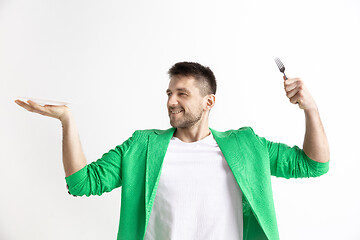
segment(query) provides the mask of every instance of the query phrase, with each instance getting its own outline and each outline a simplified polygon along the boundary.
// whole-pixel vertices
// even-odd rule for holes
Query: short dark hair
[[[211,69],[200,64],[195,62],[179,62],[175,64],[168,70],[169,77],[171,78],[178,75],[183,76],[187,76],[187,77],[191,76],[195,78],[197,80],[199,89],[202,96],[205,96],[209,94],[214,94],[215,96],[217,86],[216,79]]]

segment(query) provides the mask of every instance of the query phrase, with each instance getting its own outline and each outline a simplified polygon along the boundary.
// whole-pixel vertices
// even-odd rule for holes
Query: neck
[[[210,135],[211,132],[208,126],[208,123],[197,126],[195,126],[195,125],[189,128],[176,128],[176,129],[173,136],[179,138],[181,141],[186,142],[195,142],[201,140]]]

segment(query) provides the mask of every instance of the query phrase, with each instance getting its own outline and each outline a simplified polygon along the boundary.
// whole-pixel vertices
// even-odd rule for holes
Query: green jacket
[[[165,130],[138,130],[128,139],[108,152],[103,154],[101,158],[89,164],[80,170],[65,178],[70,194],[77,196],[101,195],[105,192],[109,192],[118,187],[122,187],[120,219],[117,239],[129,240],[144,239],[145,233],[154,201],[161,172],[162,165],[168,145],[176,129],[172,128]],[[326,173],[329,168],[329,162],[320,163],[311,159],[297,146],[290,147],[286,144],[269,141],[256,135],[251,127],[243,127],[237,130],[230,130],[222,132],[209,128],[221,150],[243,194],[242,202],[243,210],[243,239],[279,239],[278,231],[271,185],[271,175],[286,178],[316,177]]]

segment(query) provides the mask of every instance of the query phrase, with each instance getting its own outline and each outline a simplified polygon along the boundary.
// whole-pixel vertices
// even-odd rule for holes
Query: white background
[[[29,239],[116,239],[119,221],[121,187],[100,196],[71,197],[67,192],[62,160],[62,128],[58,120],[29,112],[14,103],[17,95],[70,102],[79,130],[80,138],[88,163],[94,161],[129,137],[135,130],[153,128],[166,129],[170,127],[166,106],[166,91],[169,81],[166,71],[177,61],[194,61],[210,67],[214,71],[218,85],[215,105],[210,114],[209,126],[220,131],[251,126],[258,135],[270,140],[302,147],[305,130],[304,112],[297,105],[291,104],[285,94],[282,77],[273,59],[278,56],[284,63],[288,77],[301,77],[317,103],[330,146],[331,156],[329,172],[319,178],[289,180],[272,177],[273,191],[280,235],[281,239],[360,239],[359,217],[360,213],[359,188],[359,103],[360,3],[354,0],[322,1],[243,1],[196,1],[192,0],[172,1],[103,1],[1,0],[0,5],[0,145],[0,239],[8,240]]]

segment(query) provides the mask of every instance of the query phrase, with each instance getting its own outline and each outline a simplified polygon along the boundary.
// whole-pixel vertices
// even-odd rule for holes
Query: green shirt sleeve
[[[122,186],[122,173],[121,168],[123,159],[127,151],[133,143],[134,139],[134,134],[124,142],[108,152],[103,154],[101,158],[87,165],[73,174],[66,177],[65,178],[67,185],[69,194],[76,196],[80,196],[101,195],[105,192],[109,192],[118,187]]]
[[[329,161],[324,163],[318,162],[308,157],[303,150],[296,145],[291,147],[283,143],[276,142],[270,141],[266,139],[255,134],[252,128],[250,128],[255,137],[260,141],[262,145],[266,148],[269,155],[271,175],[278,177],[281,177],[289,179],[290,178],[318,177],[328,172],[329,168]]]

